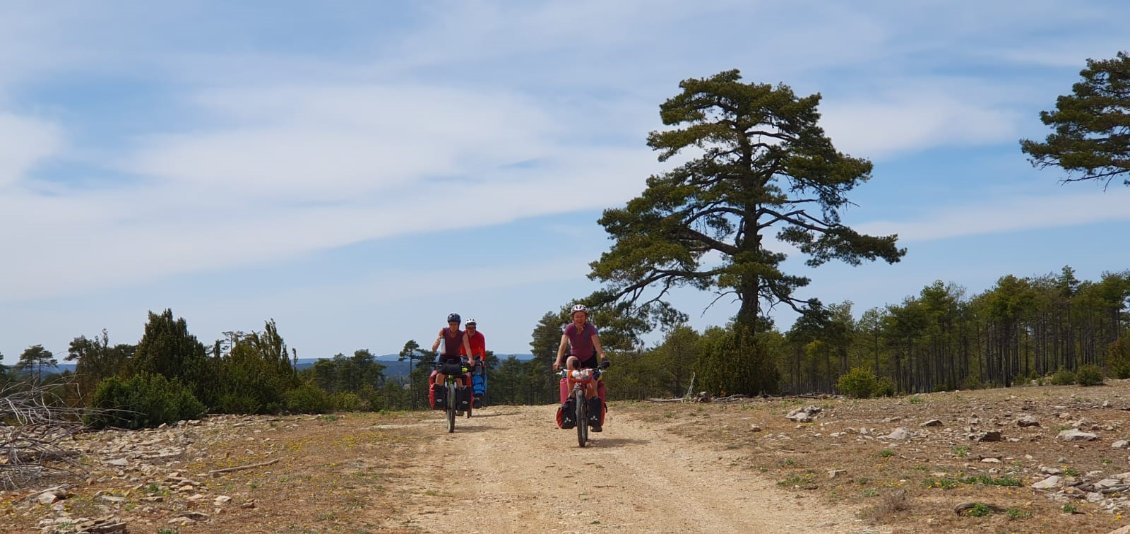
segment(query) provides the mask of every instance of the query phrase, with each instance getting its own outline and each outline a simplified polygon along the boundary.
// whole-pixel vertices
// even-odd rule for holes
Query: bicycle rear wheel
[[[446,411],[448,432],[453,433],[455,426],[456,398],[455,399],[456,391],[453,382],[449,379],[447,383],[447,402]]]
[[[580,447],[585,447],[588,439],[588,425],[587,408],[583,389],[578,388],[574,392],[574,402],[576,409],[576,425],[578,441]]]

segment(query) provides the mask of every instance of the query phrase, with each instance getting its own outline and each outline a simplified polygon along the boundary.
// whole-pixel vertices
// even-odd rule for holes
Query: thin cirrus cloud
[[[0,189],[13,185],[22,179],[33,166],[63,149],[64,145],[63,133],[56,124],[44,120],[7,113],[0,109]]]
[[[1080,225],[1101,222],[1130,221],[1130,190],[1113,190],[1085,193],[1063,194],[1052,196],[1031,196],[986,203],[933,208],[928,214],[916,220],[896,222],[890,221],[878,221],[857,225],[857,230],[874,235],[898,234],[901,242],[926,241]]]

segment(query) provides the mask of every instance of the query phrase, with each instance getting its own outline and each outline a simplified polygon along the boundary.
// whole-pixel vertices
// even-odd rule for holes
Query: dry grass
[[[87,478],[59,481],[69,485],[72,494],[60,503],[73,518],[115,516],[126,520],[131,532],[163,532],[243,533],[368,532],[377,530],[382,513],[370,514],[373,509],[394,516],[401,502],[394,492],[401,467],[410,463],[420,441],[428,438],[417,429],[395,423],[418,418],[416,414],[383,415],[367,413],[313,417],[307,416],[250,418],[250,422],[234,428],[227,424],[196,427],[197,437],[182,461],[163,467],[159,475],[148,477],[130,469],[121,475],[92,462]],[[37,522],[51,513],[49,506],[34,504],[35,490],[0,493],[0,531],[38,532]],[[180,493],[164,478],[172,471],[199,484],[194,489]],[[196,512],[207,514],[209,519],[183,527],[174,523],[179,516]],[[209,471],[261,463],[278,458],[275,464],[211,476]],[[125,496],[125,503],[108,509],[101,495]],[[222,506],[214,504],[215,496],[231,496],[231,502]]]

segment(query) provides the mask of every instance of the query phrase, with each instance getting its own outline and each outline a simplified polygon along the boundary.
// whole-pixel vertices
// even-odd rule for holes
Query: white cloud
[[[61,132],[55,124],[38,119],[23,117],[0,111],[0,190],[21,180],[35,164],[58,152],[64,145]]]
[[[988,98],[968,89],[949,92],[915,86],[874,95],[852,97],[824,102],[822,108],[824,128],[837,147],[850,155],[878,159],[905,152],[945,146],[971,146],[1014,141],[1017,137],[1018,116],[1006,107],[1001,107],[999,98]]]
[[[879,221],[857,225],[856,230],[873,235],[899,234],[900,242],[924,241],[1079,225],[1107,221],[1130,221],[1130,188],[1103,192],[1073,193],[1051,196],[1036,196],[999,200],[989,203],[935,208],[918,220],[898,222],[890,221]]]

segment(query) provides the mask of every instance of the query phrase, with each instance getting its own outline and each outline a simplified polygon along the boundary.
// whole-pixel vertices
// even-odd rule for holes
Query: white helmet
[[[586,314],[586,318],[589,314],[589,311],[585,305],[581,304],[575,304],[571,310],[571,314],[575,314],[577,312],[583,312]]]
[[[472,318],[469,318],[464,324],[469,326],[470,325],[476,325],[477,327],[477,323],[476,319]]]

